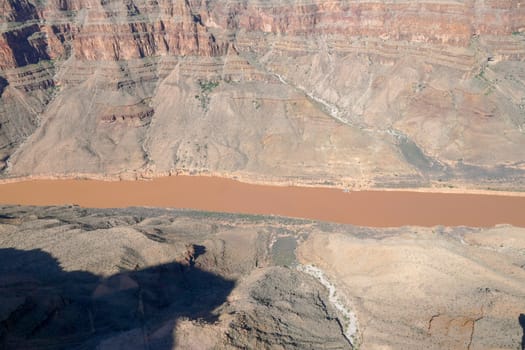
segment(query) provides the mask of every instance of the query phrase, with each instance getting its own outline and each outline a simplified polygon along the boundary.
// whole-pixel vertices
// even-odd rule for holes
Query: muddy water
[[[505,196],[470,194],[451,194],[387,191],[369,191],[345,193],[338,189],[269,186],[248,184],[226,179],[209,177],[173,176],[147,181],[132,181],[110,182],[91,180],[38,180],[5,184],[0,185],[0,204],[49,205],[77,204],[81,206],[98,208],[139,206],[187,208],[210,211],[256,214],[271,214],[377,227],[412,225],[430,226],[439,225],[455,226],[460,225],[477,226],[481,227],[504,223],[525,227],[525,196]]]

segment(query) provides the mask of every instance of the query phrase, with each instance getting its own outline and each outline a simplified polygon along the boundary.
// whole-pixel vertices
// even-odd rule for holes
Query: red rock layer
[[[334,1],[296,0],[285,4],[259,1],[238,1],[236,6],[219,9],[219,13],[214,11],[212,17],[214,21],[218,21],[221,27],[229,27],[242,28],[247,30],[287,34],[310,34],[314,33],[329,34],[337,33],[352,36],[369,36],[395,40],[421,41],[461,45],[466,45],[473,34],[505,35],[525,28],[525,1],[517,0],[485,1],[471,0],[463,2],[411,1],[380,2],[368,1]]]
[[[0,21],[6,28],[0,36],[0,69],[13,68],[35,63],[43,59],[65,58],[71,54],[82,60],[121,60],[159,55],[188,55],[213,56],[225,54],[234,30],[300,35],[327,34],[341,34],[349,36],[374,37],[399,41],[426,42],[466,47],[474,34],[504,35],[525,30],[525,0],[470,0],[462,2],[410,1],[379,2],[347,1],[296,0],[287,2],[246,0],[233,1],[169,0],[152,1],[140,0],[113,0],[93,1],[53,0],[39,5],[28,0],[4,1]]]
[[[162,6],[162,2],[154,6],[138,7],[131,2],[109,1],[96,2],[92,1],[75,2],[65,1],[54,1],[47,3],[45,8],[37,8],[22,0],[12,0],[15,5],[5,9],[5,15],[0,20],[9,27],[0,36],[0,69],[14,68],[36,63],[41,60],[63,58],[72,54],[76,58],[82,60],[121,60],[160,55],[188,55],[211,56],[222,55],[228,49],[228,43],[218,41],[201,22],[199,14],[193,12],[189,2],[177,1],[176,5]]]

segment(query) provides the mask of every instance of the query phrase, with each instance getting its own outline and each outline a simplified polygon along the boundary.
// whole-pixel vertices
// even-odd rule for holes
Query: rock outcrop
[[[347,349],[351,348],[456,349],[520,348],[525,330],[525,286],[524,229],[507,226],[479,229],[456,227],[373,229],[283,218],[141,208],[97,210],[74,207],[18,207],[0,207],[0,348],[10,348],[187,349]]]
[[[391,1],[387,2],[292,0],[282,2],[247,0],[240,1],[160,0],[57,1],[12,0],[4,3],[0,23],[0,164],[4,176],[95,174],[110,176],[162,175],[172,172],[209,173],[263,181],[280,181],[362,187],[462,186],[523,189],[524,185],[525,108],[525,4],[519,0],[497,1]]]

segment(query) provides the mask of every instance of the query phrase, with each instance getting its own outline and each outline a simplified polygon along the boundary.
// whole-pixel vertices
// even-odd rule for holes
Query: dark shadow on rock
[[[196,319],[208,322],[216,320],[213,310],[224,302],[234,286],[234,282],[193,266],[175,262],[152,267],[119,273],[106,278],[84,271],[65,272],[56,259],[42,250],[24,251],[10,248],[0,250],[0,349],[92,349],[108,339],[123,335],[132,339],[134,348],[161,349],[172,349],[173,337],[169,334],[163,337],[149,336],[156,330],[166,324],[174,325],[178,318]],[[199,246],[199,253],[204,254],[203,247]]]
[[[30,1],[12,0],[7,0],[14,11],[11,12],[12,18],[8,18],[12,21],[17,22],[25,22],[38,19],[39,17],[38,12],[36,8]]]
[[[522,330],[523,331],[523,335],[521,338],[521,350],[525,350],[525,314],[520,314],[520,316],[518,319],[519,322]]]
[[[187,260],[188,264],[192,267],[194,267],[196,262],[197,258],[202,255],[206,252],[206,248],[204,246],[200,245],[192,244],[192,245],[188,247],[188,253]]]
[[[35,64],[41,61],[51,59],[48,52],[48,44],[46,40],[36,40],[33,38],[44,35],[40,30],[40,26],[37,24],[29,24],[18,29],[7,31],[2,34],[3,37],[8,46],[11,50],[17,67],[21,67],[32,64]]]
[[[4,77],[0,76],[0,97],[2,96],[5,89],[9,84],[7,80]]]

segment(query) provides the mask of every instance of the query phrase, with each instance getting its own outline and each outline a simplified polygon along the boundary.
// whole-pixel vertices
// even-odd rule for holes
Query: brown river
[[[517,196],[390,191],[363,191],[346,193],[339,189],[255,185],[222,178],[198,176],[173,176],[146,181],[54,180],[37,180],[0,184],[0,204],[41,205],[56,205],[75,204],[86,207],[104,208],[138,206],[184,208],[219,212],[273,215],[285,216],[376,227],[394,227],[406,225],[433,226],[437,225],[454,226],[460,225],[486,227],[505,223],[525,227],[525,195]]]

